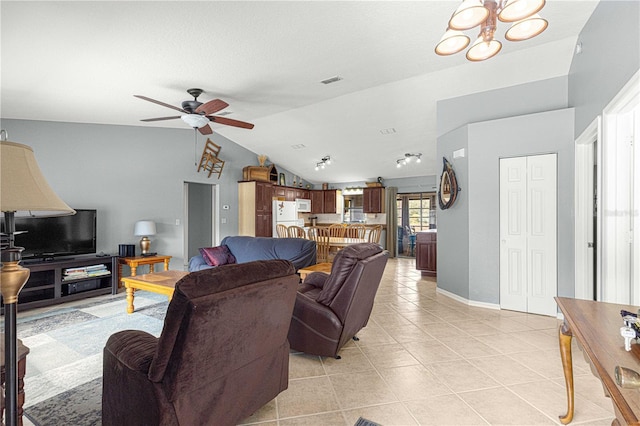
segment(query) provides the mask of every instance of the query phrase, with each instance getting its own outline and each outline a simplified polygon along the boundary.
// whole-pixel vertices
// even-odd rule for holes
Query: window
[[[436,207],[435,200],[435,193],[411,193],[409,194],[398,194],[397,201],[398,225],[408,232],[407,227],[409,227],[411,233],[424,230],[432,229],[436,227],[435,212]]]

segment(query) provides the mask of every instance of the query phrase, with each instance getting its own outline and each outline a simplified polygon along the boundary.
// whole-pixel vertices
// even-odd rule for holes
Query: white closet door
[[[501,308],[518,311],[527,312],[527,232],[526,228],[527,206],[527,157],[500,159],[500,302]]]
[[[557,309],[553,298],[557,293],[557,249],[556,154],[501,159],[500,164],[500,303],[502,308],[511,310],[555,316]]]

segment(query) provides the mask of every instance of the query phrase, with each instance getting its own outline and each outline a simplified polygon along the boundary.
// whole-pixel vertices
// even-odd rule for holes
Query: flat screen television
[[[15,217],[15,224],[16,233],[15,238],[15,245],[24,248],[22,255],[23,259],[52,257],[96,253],[96,235],[97,211],[93,209],[76,209],[76,215],[37,218],[31,217]],[[4,219],[1,225],[4,232]],[[20,231],[28,231],[25,233],[17,233]]]

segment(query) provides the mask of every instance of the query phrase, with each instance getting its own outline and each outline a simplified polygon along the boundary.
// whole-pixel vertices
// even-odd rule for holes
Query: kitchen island
[[[427,231],[416,232],[416,269],[420,270],[424,276],[437,277],[437,234],[436,230],[431,230]]]

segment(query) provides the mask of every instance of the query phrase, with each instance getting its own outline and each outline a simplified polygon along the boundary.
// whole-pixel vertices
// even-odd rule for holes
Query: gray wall
[[[212,236],[212,224],[209,215],[213,216],[212,207],[212,189],[210,185],[189,182],[187,190],[188,192],[188,227],[190,231],[188,240],[187,259],[199,254],[199,248],[205,247],[209,247],[213,245]]]
[[[437,155],[439,162],[438,169],[442,170],[442,157],[446,157],[453,167],[460,190],[455,203],[448,209],[444,211],[437,207],[437,279],[438,287],[469,300],[469,257],[471,253],[469,249],[469,197],[468,156],[452,160],[452,152],[459,149],[468,150],[468,131],[467,126],[463,126],[438,138]],[[441,179],[438,175],[438,185]]]
[[[553,110],[567,107],[567,92],[568,82],[567,77],[563,76],[494,90],[471,95],[448,99],[437,102],[437,135],[440,136],[452,130],[469,123],[529,114],[547,110]]]
[[[598,5],[578,38],[578,42],[582,43],[582,53],[575,55],[569,73],[569,88],[568,92],[569,106],[575,107],[575,136],[579,136],[628,81],[640,68],[640,1],[602,0]]]
[[[218,184],[220,206],[227,204],[232,208],[219,211],[219,218],[227,218],[227,224],[218,223],[221,237],[238,234],[238,197],[237,182],[242,179],[242,168],[248,165],[258,165],[256,154],[215,133],[209,137],[221,147],[220,157],[226,162],[221,178],[207,178],[207,173],[195,171],[207,137],[198,134],[198,147],[194,147],[194,130],[35,121],[2,119],[2,128],[8,130],[9,140],[31,146],[42,170],[50,185],[67,204],[76,208],[92,208],[98,210],[98,250],[117,255],[119,243],[137,243],[139,239],[133,236],[133,226],[138,219],[156,220],[158,234],[152,238],[152,251],[172,256],[171,269],[182,269],[183,265],[184,182]]]

